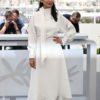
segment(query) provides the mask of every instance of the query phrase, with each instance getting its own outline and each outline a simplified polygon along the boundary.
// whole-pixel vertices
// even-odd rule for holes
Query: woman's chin
[[[54,5],[48,5],[48,8],[50,8]]]

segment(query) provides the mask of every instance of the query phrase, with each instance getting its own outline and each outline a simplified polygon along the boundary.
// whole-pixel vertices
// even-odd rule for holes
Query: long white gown
[[[58,35],[60,33],[65,33],[64,37],[62,39],[64,45],[67,41],[72,41],[75,33],[75,29],[71,23],[68,20],[58,13],[58,21],[56,22],[51,15],[51,8],[45,9],[42,6],[39,11],[34,13],[30,21],[29,26],[29,33],[28,42],[29,58],[35,58],[36,60],[36,69],[35,69],[31,67],[31,72],[30,83],[29,87],[28,96],[27,100],[70,100],[72,97],[71,91],[68,74],[65,60],[64,56],[63,51],[60,44],[53,41],[53,37]]]

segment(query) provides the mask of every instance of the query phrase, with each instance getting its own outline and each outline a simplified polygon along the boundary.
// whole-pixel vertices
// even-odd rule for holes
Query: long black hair
[[[51,8],[51,14],[55,21],[57,22],[57,10],[54,3],[53,2],[53,6]],[[43,3],[41,2],[39,2],[39,6],[37,10],[38,12],[40,8],[43,7]]]

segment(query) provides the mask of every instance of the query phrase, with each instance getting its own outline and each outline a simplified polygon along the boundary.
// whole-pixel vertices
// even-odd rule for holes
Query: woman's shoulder
[[[33,11],[32,16],[33,17],[38,16],[39,15],[39,11]]]
[[[58,13],[58,18],[65,19],[67,19],[63,16],[64,15],[59,12]]]
[[[69,20],[63,16],[63,13],[62,15],[59,11],[58,14],[58,20],[61,20],[63,22],[64,21],[69,22]]]
[[[33,21],[37,20],[39,15],[38,11],[33,11],[32,15],[30,19],[32,21]]]

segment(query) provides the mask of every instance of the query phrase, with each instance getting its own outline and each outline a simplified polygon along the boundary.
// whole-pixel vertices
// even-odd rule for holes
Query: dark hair
[[[19,17],[19,11],[16,9],[15,9],[11,11],[13,12],[11,13],[16,13]]]
[[[75,18],[80,18],[81,16],[82,15],[78,12],[75,12],[71,15]]]
[[[4,15],[6,19],[7,19],[7,18],[12,16],[12,12],[10,11],[6,11],[5,15]]]
[[[53,6],[51,8],[51,14],[55,21],[57,22],[57,10],[54,3],[53,2]],[[39,11],[42,6],[43,8],[43,3],[41,2],[39,2],[39,8],[36,10]]]

